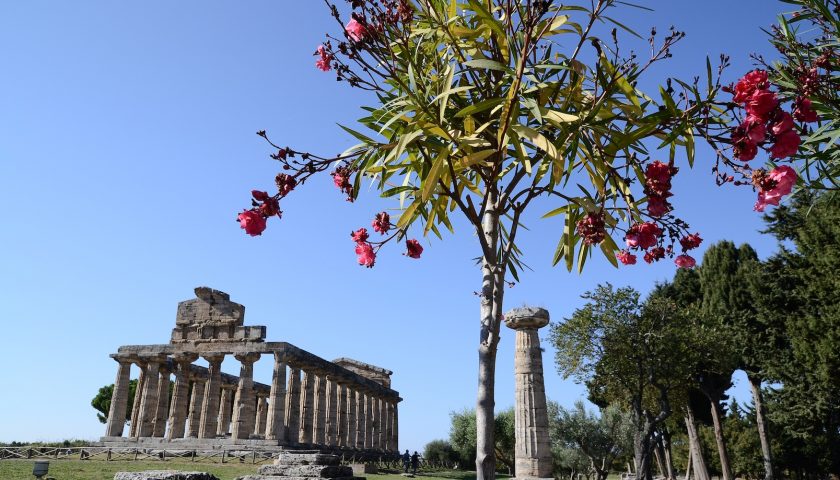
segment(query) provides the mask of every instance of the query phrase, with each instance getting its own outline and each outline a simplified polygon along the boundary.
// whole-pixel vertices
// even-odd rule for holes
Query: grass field
[[[52,477],[56,480],[113,480],[114,474],[120,471],[166,470],[199,471],[213,473],[221,480],[233,480],[239,476],[257,473],[258,466],[251,464],[232,464],[166,461],[119,461],[75,460],[64,459],[50,461],[48,477]],[[35,478],[31,475],[34,460],[12,459],[14,460],[0,460],[0,480],[31,480]],[[425,480],[473,480],[475,476],[474,472],[456,472],[438,472],[417,474]],[[365,476],[369,480],[406,480],[398,474],[369,475]]]

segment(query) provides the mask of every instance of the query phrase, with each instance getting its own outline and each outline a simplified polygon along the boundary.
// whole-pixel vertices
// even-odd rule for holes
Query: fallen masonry
[[[157,470],[153,471],[133,472],[117,472],[114,477],[114,480],[219,480],[216,476],[205,472],[190,472],[167,470]]]
[[[178,303],[175,326],[169,344],[121,346],[111,357],[118,363],[106,433],[101,440],[103,446],[174,450],[264,450],[315,449],[326,452],[352,455],[356,458],[374,458],[398,453],[398,392],[390,388],[392,371],[348,358],[328,361],[286,342],[265,342],[266,327],[244,325],[244,306],[231,301],[227,293],[199,286],[195,290],[196,298]],[[253,377],[254,365],[262,356],[273,360],[273,372],[270,384],[257,383]],[[127,411],[132,366],[139,371],[132,411]],[[232,355],[237,362],[238,376],[222,372],[222,363]],[[192,364],[200,358],[207,362],[207,367]],[[172,375],[175,383],[170,396],[169,388]],[[127,413],[130,427],[125,431]]]
[[[261,466],[257,475],[240,476],[237,480],[354,480],[353,471],[350,466],[341,466],[337,455],[323,454],[315,452],[301,453],[289,453],[283,452],[273,464]]]

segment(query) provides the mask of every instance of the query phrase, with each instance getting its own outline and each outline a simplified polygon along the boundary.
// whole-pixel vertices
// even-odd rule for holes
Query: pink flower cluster
[[[666,164],[659,161],[655,161],[646,166],[645,177],[645,186],[644,191],[648,198],[647,208],[649,216],[657,218],[664,216],[671,211],[672,207],[667,199],[672,196],[671,189],[671,178],[678,173],[678,169],[671,164]]]
[[[632,225],[625,236],[625,242],[628,248],[620,251],[616,254],[616,258],[624,265],[632,265],[637,263],[637,256],[630,251],[632,250],[644,251],[643,260],[649,264],[674,254],[672,245],[664,248],[661,244],[664,231],[654,222],[643,222]],[[698,233],[683,236],[680,240],[683,253],[675,258],[675,264],[681,268],[693,268],[697,262],[684,252],[696,248],[701,244],[702,240]]]
[[[252,236],[261,235],[266,227],[266,221],[268,217],[275,216],[281,217],[282,213],[279,209],[279,202],[278,198],[268,195],[268,193],[263,191],[253,190],[252,193],[253,200],[252,201],[253,208],[249,210],[245,210],[238,215],[236,220],[240,222],[240,226],[248,234]]]
[[[596,213],[589,213],[582,219],[577,222],[576,227],[577,233],[583,240],[586,245],[596,245],[601,243],[604,239],[606,234],[604,217],[603,213],[600,212]]]
[[[801,143],[800,137],[795,128],[793,116],[782,109],[777,94],[771,90],[767,72],[763,70],[755,70],[746,74],[733,86],[726,89],[733,94],[733,100],[744,108],[747,115],[740,125],[732,130],[731,136],[735,158],[745,162],[754,159],[760,146],[769,150],[771,158],[781,159],[795,155]],[[807,98],[801,97],[794,104],[794,115],[798,121],[810,122],[817,121],[817,116]]]
[[[315,55],[319,57],[316,61],[315,66],[320,70],[326,72],[331,69],[331,64],[334,58],[332,54],[328,52],[326,47],[323,45],[319,45],[316,50]]]
[[[754,208],[757,212],[763,212],[767,205],[777,206],[782,197],[789,194],[796,182],[798,177],[794,169],[788,166],[783,165],[773,169],[769,173],[764,170],[760,169],[753,171],[753,184],[759,189],[758,198]]]
[[[369,236],[365,228],[361,228],[351,233],[351,239],[356,243],[355,252],[357,255],[357,260],[359,264],[369,268],[373,268],[376,258],[376,254],[372,246],[368,240]]]
[[[347,195],[346,201],[353,202],[353,187],[349,180],[352,172],[348,167],[340,166],[330,175],[332,175],[335,186],[339,188],[341,192]]]
[[[369,268],[373,267],[376,259],[376,251],[369,240],[369,235],[366,228],[361,228],[351,233],[351,239],[356,243],[355,252],[357,255],[357,260],[359,264]],[[372,224],[375,231],[383,235],[387,233],[392,227],[389,216],[386,212],[381,212],[376,214]],[[419,259],[424,249],[415,238],[406,241],[406,251],[405,255],[411,258]],[[381,242],[377,245],[381,246],[385,242]]]

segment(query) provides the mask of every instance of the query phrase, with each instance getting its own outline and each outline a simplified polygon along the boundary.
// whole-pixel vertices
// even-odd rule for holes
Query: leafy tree
[[[458,453],[447,440],[439,439],[427,443],[424,449],[423,457],[429,465],[440,467],[450,468],[454,465],[458,464],[460,457]]]
[[[591,399],[597,403],[614,403],[629,410],[633,420],[633,446],[638,479],[652,479],[653,442],[656,431],[672,413],[670,397],[673,392],[683,389],[691,367],[694,353],[685,334],[690,312],[679,308],[668,299],[655,296],[642,304],[638,292],[629,287],[615,289],[608,284],[598,286],[594,292],[589,292],[582,297],[588,302],[563,323],[551,325],[551,340],[556,349],[556,362],[559,372],[565,377],[573,376],[577,381],[587,384]]]
[[[544,216],[564,215],[566,223],[552,262],[581,269],[597,246],[612,264],[636,262],[630,251],[620,251],[615,239],[630,233],[632,245],[651,261],[675,254],[664,246],[687,233],[687,224],[673,216],[668,200],[678,147],[684,148],[689,165],[693,162],[696,126],[720,123],[713,102],[720,86],[707,62],[707,86],[675,80],[651,96],[638,89],[651,65],[671,56],[671,48],[684,34],[673,30],[659,40],[651,33],[651,56],[642,60],[619,46],[619,35],[628,29],[609,11],[624,1],[598,0],[581,6],[545,1],[503,0],[433,0],[427,1],[387,0],[380,2],[351,1],[352,15],[343,22],[340,10],[327,1],[343,33],[318,48],[317,68],[336,71],[338,80],[373,93],[375,100],[358,122],[365,131],[342,127],[361,143],[332,158],[270,143],[285,172],[277,176],[278,193],[254,192],[253,208],[239,214],[240,225],[251,235],[262,234],[268,218],[279,214],[279,200],[317,173],[331,171],[335,183],[350,200],[356,199],[362,180],[369,180],[383,197],[394,199],[401,215],[393,225],[386,211],[375,216],[374,229],[388,237],[374,242],[363,228],[353,234],[360,265],[372,267],[383,244],[405,238],[412,227],[440,237],[444,227],[452,233],[455,215],[462,217],[477,236],[481,271],[476,463],[479,480],[492,479],[495,471],[494,446],[495,363],[506,283],[517,278],[523,267],[518,235],[529,206],[542,203],[552,209]],[[419,258],[423,249],[415,239],[406,240],[407,257]],[[660,147],[668,163],[651,162],[652,146]],[[607,37],[598,37],[602,24],[615,26]],[[689,256],[679,256],[682,265],[693,263]]]
[[[601,411],[600,416],[586,410],[582,401],[578,401],[571,410],[560,409],[555,428],[551,433],[556,443],[562,443],[578,449],[589,459],[591,467],[595,472],[597,480],[605,480],[612,469],[617,458],[632,451],[633,439],[633,431],[632,420],[629,415],[616,406],[609,406]]]
[[[466,409],[460,412],[451,413],[452,423],[450,433],[450,442],[464,465],[474,463],[477,430],[475,410]],[[515,470],[515,439],[514,412],[512,407],[497,414],[494,423],[495,439],[494,452],[496,457],[512,476]]]
[[[91,400],[91,405],[97,412],[97,418],[103,424],[107,423],[107,419],[109,414],[114,385],[110,384],[100,388],[96,396]],[[126,409],[126,422],[130,422],[131,413],[133,409],[134,398],[137,386],[137,379],[129,381],[128,405]]]

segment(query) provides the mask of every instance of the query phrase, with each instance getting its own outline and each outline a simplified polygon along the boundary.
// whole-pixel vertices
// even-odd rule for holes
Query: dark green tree
[[[107,423],[107,419],[109,414],[114,385],[110,384],[102,387],[98,390],[97,395],[91,400],[91,406],[95,409],[98,420],[103,424]],[[130,418],[133,407],[134,398],[137,386],[137,379],[129,381],[128,405],[126,411],[126,422],[130,422]]]
[[[559,409],[557,419],[551,432],[551,436],[555,444],[561,444],[571,448],[577,448],[588,458],[597,480],[605,480],[612,469],[617,458],[632,452],[633,448],[633,425],[631,416],[616,406],[609,406],[601,411],[600,416],[587,411],[582,401],[577,401],[572,409]]]
[[[476,415],[474,409],[465,409],[460,412],[451,412],[450,444],[458,454],[461,465],[469,465],[475,463],[476,441]],[[499,412],[495,416],[494,428],[495,438],[494,452],[499,463],[507,469],[508,473],[514,475],[515,465],[515,439],[514,412],[512,407]]]
[[[459,454],[447,440],[439,439],[427,443],[424,449],[423,457],[428,465],[439,468],[451,468],[459,463],[460,458]]]
[[[550,338],[556,349],[556,363],[559,372],[566,378],[571,376],[588,387],[591,400],[597,404],[614,403],[630,411],[633,419],[633,446],[638,479],[649,479],[653,477],[651,465],[653,455],[654,437],[658,429],[672,413],[670,398],[673,392],[684,388],[695,353],[687,336],[687,326],[693,313],[678,307],[673,301],[656,295],[645,302],[640,301],[639,293],[630,287],[615,289],[608,284],[599,286],[582,297],[588,302],[563,323],[552,324]]]

